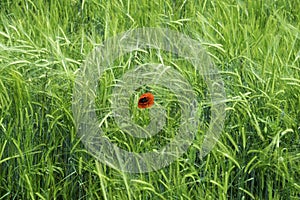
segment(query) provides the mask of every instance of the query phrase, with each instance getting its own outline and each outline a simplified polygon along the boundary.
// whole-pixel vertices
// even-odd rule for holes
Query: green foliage
[[[149,1],[125,1],[71,0],[61,1],[1,0],[0,5],[0,115],[0,199],[298,199],[300,195],[300,61],[300,7],[298,1],[269,0],[253,1],[226,0],[182,1],[161,0]],[[169,166],[158,171],[144,174],[128,174],[110,168],[97,162],[85,149],[76,135],[71,108],[73,83],[77,71],[90,51],[107,38],[127,30],[143,26],[148,27],[164,27],[182,32],[201,42],[213,59],[224,80],[227,96],[227,118],[221,138],[211,153],[201,160],[197,157],[201,147],[197,139],[185,155]],[[193,77],[198,95],[203,95],[201,86]],[[130,141],[123,146],[135,149]],[[109,95],[101,99],[109,104]],[[177,68],[188,75],[185,68]]]

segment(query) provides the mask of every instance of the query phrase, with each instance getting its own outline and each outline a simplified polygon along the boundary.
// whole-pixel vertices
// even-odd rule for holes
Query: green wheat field
[[[151,1],[141,0],[66,0],[62,1],[26,0],[0,0],[0,199],[59,199],[74,200],[82,199],[127,200],[171,200],[241,199],[300,200],[300,2],[296,0],[192,0],[155,0]],[[86,149],[77,135],[72,110],[72,96],[76,75],[90,52],[107,39],[125,31],[143,27],[160,27],[180,32],[198,41],[208,53],[223,79],[226,93],[226,117],[223,130],[217,143],[209,154],[200,159],[199,154],[202,129],[196,130],[198,136],[186,153],[168,166],[156,171],[145,173],[127,173],[111,168],[100,162]],[[111,139],[119,142],[121,147],[130,150],[142,151],[152,148],[158,148],[167,142],[158,137],[145,143],[145,147],[136,146],[142,142],[126,138],[120,130],[111,134]],[[169,116],[181,115],[176,111],[174,93],[162,92],[161,105],[168,105]],[[101,91],[98,118],[109,105],[109,89]],[[155,60],[155,52],[148,52],[148,56],[136,54],[132,62],[141,64]],[[203,98],[203,86],[194,74],[191,79],[199,97]],[[149,122],[149,116],[142,117],[142,111],[137,110],[132,114],[139,123]],[[171,138],[178,123],[171,117],[167,119],[171,131],[165,131]],[[113,76],[120,76],[120,69],[108,72],[102,81],[111,81]],[[118,65],[126,65],[129,58],[125,56],[116,61]],[[189,74],[188,68],[181,67],[179,60],[177,64],[179,72]]]

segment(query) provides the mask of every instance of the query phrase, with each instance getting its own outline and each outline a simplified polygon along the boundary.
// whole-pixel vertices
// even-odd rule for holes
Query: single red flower
[[[154,103],[154,96],[153,94],[148,92],[149,93],[144,93],[144,94],[140,96],[138,103],[138,108],[141,108],[142,109],[151,107]]]

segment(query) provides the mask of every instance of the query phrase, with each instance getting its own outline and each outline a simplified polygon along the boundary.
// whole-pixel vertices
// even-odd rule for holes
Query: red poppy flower
[[[154,95],[151,93],[146,93],[142,95],[141,95],[138,102],[138,108],[141,108],[142,109],[151,107],[154,103]]]

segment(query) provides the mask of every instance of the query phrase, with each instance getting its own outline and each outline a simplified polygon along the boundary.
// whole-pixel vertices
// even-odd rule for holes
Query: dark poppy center
[[[146,97],[144,97],[140,99],[139,102],[140,103],[144,103],[148,102],[148,98]]]

